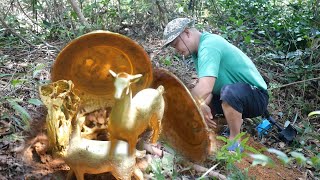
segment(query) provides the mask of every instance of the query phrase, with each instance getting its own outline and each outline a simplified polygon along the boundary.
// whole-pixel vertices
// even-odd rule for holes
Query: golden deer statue
[[[41,100],[43,101],[48,110],[48,114],[46,119],[49,142],[49,144],[55,155],[62,157],[69,166],[71,170],[68,175],[67,179],[72,179],[73,171],[76,176],[77,180],[83,180],[86,173],[91,174],[98,174],[106,172],[111,172],[116,179],[122,179],[126,180],[131,179],[132,174],[137,179],[143,179],[143,174],[140,169],[136,166],[136,157],[140,158],[144,156],[145,151],[138,151],[133,155],[129,155],[128,150],[129,144],[124,141],[117,141],[116,148],[114,151],[114,156],[110,157],[109,154],[111,143],[110,141],[102,141],[85,139],[81,137],[81,126],[85,119],[84,113],[79,113],[80,99],[73,91],[73,83],[70,81],[61,80],[50,84],[42,86],[39,88]]]
[[[115,156],[108,156],[111,144],[110,140],[108,141],[88,140],[80,137],[80,125],[84,122],[85,118],[84,116],[78,115],[77,121],[75,127],[74,132],[71,137],[70,141],[70,145],[68,149],[67,154],[64,158],[65,162],[70,166],[71,170],[75,173],[77,180],[84,180],[84,174],[98,174],[106,172],[111,172],[113,176],[117,179],[126,180],[130,180],[132,175],[139,180],[143,179],[143,174],[140,169],[136,165],[136,156],[141,159],[144,155],[146,151],[136,151],[136,155],[129,156],[129,154],[127,150],[129,145],[126,141],[117,141],[115,152]],[[72,179],[72,172],[69,172],[67,179]]]
[[[115,78],[114,86],[115,84],[115,103],[111,111],[108,123],[109,137],[111,142],[111,146],[110,155],[113,156],[115,146],[117,140],[123,140],[129,142],[129,153],[130,155],[134,154],[135,149],[138,139],[139,135],[143,133],[148,127],[153,129],[153,133],[151,139],[151,143],[156,143],[157,139],[158,140],[161,129],[161,121],[163,117],[165,105],[164,99],[162,95],[164,92],[164,87],[160,85],[157,89],[148,88],[140,91],[132,98],[132,91],[130,85],[138,81],[142,76],[141,74],[133,75],[128,74],[124,72],[121,72],[117,74],[111,70],[109,70],[110,74]]]

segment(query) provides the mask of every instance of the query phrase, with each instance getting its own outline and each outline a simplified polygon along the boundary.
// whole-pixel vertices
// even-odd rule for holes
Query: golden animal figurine
[[[137,179],[143,179],[143,174],[140,169],[136,166],[136,157],[142,158],[146,152],[138,151],[134,151],[137,153],[129,156],[128,149],[129,144],[124,141],[117,141],[116,148],[112,157],[108,156],[111,143],[110,141],[100,141],[81,138],[81,125],[85,119],[84,113],[79,113],[80,98],[73,93],[73,83],[70,81],[61,80],[50,84],[42,86],[39,88],[41,100],[43,101],[48,110],[47,120],[46,118],[48,133],[49,143],[55,155],[62,157],[69,166],[71,170],[68,175],[68,179],[71,179],[73,172],[74,172],[78,180],[84,180],[84,173],[93,174],[98,174],[106,172],[111,172],[116,179],[131,179],[132,174]]]
[[[138,140],[139,135],[143,133],[148,127],[152,128],[153,132],[151,139],[151,143],[156,143],[157,139],[158,140],[161,129],[161,121],[163,117],[165,105],[164,99],[162,95],[164,91],[164,87],[160,85],[157,89],[148,88],[140,91],[132,98],[132,91],[130,87],[131,83],[137,82],[142,76],[141,74],[133,75],[128,74],[124,72],[121,72],[117,74],[111,70],[109,70],[110,74],[115,78],[114,86],[115,84],[115,103],[111,111],[108,123],[109,137],[111,144],[111,149],[110,154],[112,157],[115,146],[117,140],[126,140],[129,144],[129,155],[133,154]]]
[[[145,151],[136,151],[136,155],[130,155],[129,157],[128,148],[129,144],[124,141],[117,141],[115,152],[115,156],[108,156],[111,144],[111,141],[103,141],[91,140],[85,139],[80,137],[80,124],[84,121],[85,117],[80,115],[77,119],[77,123],[75,127],[74,132],[71,137],[70,144],[66,155],[64,158],[65,162],[70,166],[71,172],[69,172],[67,179],[72,179],[72,172],[74,172],[76,176],[77,180],[84,180],[84,174],[98,174],[106,172],[111,172],[113,176],[117,179],[126,180],[130,180],[132,175],[134,175],[135,179],[142,180],[143,178],[143,174],[140,169],[136,165],[136,157],[141,158],[145,155]]]

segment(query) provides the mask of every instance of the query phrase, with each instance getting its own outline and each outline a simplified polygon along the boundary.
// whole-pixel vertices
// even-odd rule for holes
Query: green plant
[[[239,147],[235,152],[231,152],[226,149],[241,138],[245,136],[246,134],[247,133],[243,132],[239,134],[232,140],[230,140],[225,137],[221,136],[217,136],[217,139],[222,141],[226,143],[225,145],[221,147],[216,154],[215,159],[219,162],[224,166],[225,166],[227,171],[232,172],[230,176],[235,178],[238,179],[247,179],[249,178],[245,172],[247,171],[243,172],[237,168],[233,163],[240,162],[243,157],[247,156],[247,154],[245,153],[241,153]],[[249,135],[248,137],[246,137],[240,142],[240,146],[244,148],[244,150],[247,150],[251,152],[258,153],[259,153],[259,151],[252,147],[246,144],[249,139]]]
[[[16,112],[20,117],[22,121],[22,124],[21,124],[19,119],[15,117],[13,118],[17,121],[15,122],[22,125],[20,126],[23,127],[25,129],[29,129],[30,127],[30,123],[31,117],[27,110],[25,108],[18,104],[19,100],[17,99],[7,99],[7,100],[11,106]]]
[[[161,62],[166,66],[170,66],[172,64],[171,60],[171,56],[167,55],[169,56],[164,57],[166,58],[162,57],[161,60]]]
[[[249,172],[249,167],[244,169],[245,170],[240,170],[240,169],[233,165],[231,169],[228,169],[233,172],[229,175],[228,174],[228,179],[233,180],[255,180],[256,178],[252,176],[249,175],[248,170]]]
[[[178,174],[175,168],[175,159],[174,155],[167,153],[161,158],[153,158],[149,167],[149,171],[153,174],[155,179],[159,180],[172,179],[177,179],[175,178],[179,175]]]

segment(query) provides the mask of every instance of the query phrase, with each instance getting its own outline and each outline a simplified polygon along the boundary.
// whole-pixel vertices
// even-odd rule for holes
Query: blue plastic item
[[[267,135],[269,130],[272,128],[272,125],[269,120],[265,119],[263,119],[263,120],[256,128],[256,129],[258,132],[258,136],[261,137],[264,135]]]

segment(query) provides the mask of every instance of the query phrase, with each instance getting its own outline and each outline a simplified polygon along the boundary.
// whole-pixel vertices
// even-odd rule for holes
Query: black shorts
[[[243,118],[250,118],[260,116],[266,112],[269,98],[267,90],[262,90],[254,86],[252,86],[246,83],[236,83],[232,84],[223,86],[221,90],[220,95],[213,94],[213,97],[210,105],[213,115],[218,114],[223,114],[222,106],[221,105],[222,101],[227,103],[236,110],[241,113]]]

